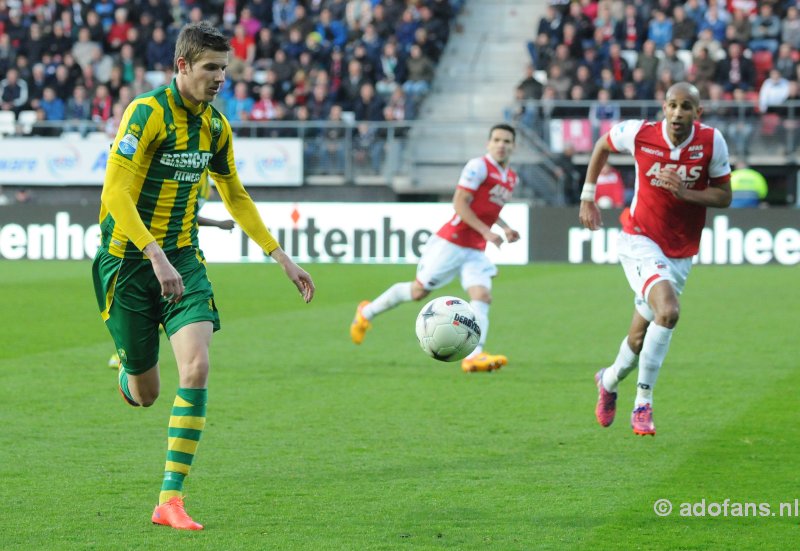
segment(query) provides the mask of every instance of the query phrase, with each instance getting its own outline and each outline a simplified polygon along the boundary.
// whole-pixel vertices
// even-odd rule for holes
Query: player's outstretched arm
[[[579,219],[583,226],[591,230],[597,230],[603,225],[599,209],[595,202],[595,183],[612,150],[608,142],[608,132],[599,138],[594,147],[587,170],[586,178],[580,198],[580,202]]]
[[[315,287],[310,275],[291,260],[279,246],[271,252],[270,256],[283,267],[284,271],[289,279],[293,282],[303,297],[304,301],[308,303],[312,300],[315,292]]]
[[[197,222],[199,226],[218,227],[216,228],[227,230],[232,230],[235,226],[235,222],[229,219],[227,220],[217,220],[199,216],[197,218]]]

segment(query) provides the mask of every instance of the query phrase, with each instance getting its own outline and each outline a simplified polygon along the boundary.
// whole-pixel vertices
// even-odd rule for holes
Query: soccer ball
[[[416,333],[421,347],[425,353],[437,360],[449,362],[463,359],[474,350],[480,339],[481,330],[476,320],[476,316],[468,303],[460,298],[451,296],[444,296],[433,299],[422,308],[416,320]]]

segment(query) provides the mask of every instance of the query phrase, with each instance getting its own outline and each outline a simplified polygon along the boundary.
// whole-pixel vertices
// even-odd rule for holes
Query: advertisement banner
[[[452,216],[453,208],[451,203],[256,203],[258,209],[273,234],[287,252],[298,262],[345,263],[392,263],[415,264],[428,237]],[[66,210],[33,205],[0,207],[0,259],[85,259],[94,257],[99,241],[98,208],[77,207]],[[201,227],[199,237],[200,246],[209,262],[260,262],[270,260],[238,227],[230,232],[211,227]],[[502,218],[522,235],[521,240],[512,244],[506,243],[499,249],[492,244],[487,249],[487,254],[496,264],[526,264],[529,260],[529,207],[524,204],[509,204],[503,209]],[[213,219],[226,219],[230,217],[222,203],[207,203],[202,210],[202,216]],[[496,225],[495,232],[503,233]]]
[[[0,185],[102,185],[106,163],[112,139],[97,139],[8,138],[3,140],[0,150]],[[302,186],[303,172],[302,139],[271,139],[239,138],[234,140],[234,148],[238,171],[245,186]]]
[[[800,263],[800,209],[742,209],[708,210],[706,226],[703,230],[699,253],[693,258],[696,264],[744,264],[759,265],[771,263],[794,266]],[[604,224],[602,228],[593,232],[582,227],[578,220],[578,209],[554,208],[534,208],[531,213],[531,261],[608,264],[617,263],[617,238],[620,231],[619,210],[602,211]]]

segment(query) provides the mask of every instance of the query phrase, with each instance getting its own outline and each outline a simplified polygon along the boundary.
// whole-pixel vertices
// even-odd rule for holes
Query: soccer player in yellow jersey
[[[159,502],[152,515],[152,523],[190,530],[203,529],[185,512],[182,489],[204,428],[209,368],[208,350],[213,332],[220,328],[214,297],[197,239],[198,195],[203,173],[208,170],[228,211],[245,232],[281,266],[307,303],[312,300],[315,289],[311,277],[284,253],[265,225],[236,173],[231,128],[225,117],[210,105],[222,86],[231,48],[226,37],[207,22],[186,25],[180,32],[175,49],[175,77],[171,83],[136,98],[126,110],[109,156],[102,195],[100,217],[103,238],[93,264],[94,286],[101,315],[114,340],[121,362],[118,385],[125,400],[132,406],[151,406],[159,395],[158,327],[163,324],[175,356],[179,373],[179,386],[169,422],[167,458]]]

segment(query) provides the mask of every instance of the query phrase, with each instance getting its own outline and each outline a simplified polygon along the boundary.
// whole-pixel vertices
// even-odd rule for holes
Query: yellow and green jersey
[[[208,187],[206,169],[213,175],[223,200],[236,219],[238,209],[247,219],[255,208],[237,176],[234,159],[231,128],[225,117],[209,104],[192,105],[181,97],[175,79],[169,84],[137,97],[126,109],[108,159],[108,170],[121,168],[133,174],[136,179],[127,191],[149,235],[143,230],[137,245],[119,226],[131,228],[128,212],[103,203],[100,214],[102,233],[101,246],[117,257],[142,258],[141,246],[154,239],[165,252],[198,245],[196,220],[203,184]],[[269,253],[277,245],[259,219],[252,227]],[[115,186],[114,178],[106,177],[105,187]]]

